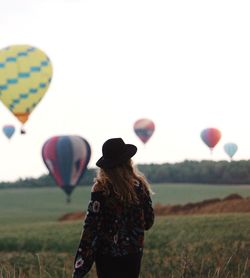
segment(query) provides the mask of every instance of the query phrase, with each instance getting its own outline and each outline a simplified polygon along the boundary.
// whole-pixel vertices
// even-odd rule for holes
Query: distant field
[[[73,191],[71,204],[67,204],[64,192],[59,188],[49,188],[26,189],[4,189],[0,190],[0,223],[2,224],[40,222],[57,220],[62,215],[66,213],[82,210],[86,210],[90,195],[90,187],[78,187]],[[250,186],[246,186],[204,185],[178,184],[158,184],[156,185],[152,185],[152,188],[155,193],[152,197],[154,203],[159,202],[163,204],[182,204],[190,202],[195,202],[217,197],[222,198],[233,193],[237,193],[243,196],[250,196]]]

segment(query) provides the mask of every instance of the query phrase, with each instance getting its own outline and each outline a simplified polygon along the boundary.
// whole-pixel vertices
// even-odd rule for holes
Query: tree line
[[[136,165],[139,171],[147,178],[150,183],[195,183],[218,184],[250,184],[250,160],[230,161],[232,162],[224,161],[218,161],[204,160],[200,161],[186,160],[185,161],[176,163],[152,164],[140,164]],[[49,175],[43,175],[38,178],[30,178],[20,179],[14,182],[0,182],[0,188],[20,188],[56,186],[54,179]],[[92,185],[96,174],[96,168],[88,168],[79,182],[79,186],[88,185]]]
[[[146,176],[151,183],[192,183],[220,184],[250,184],[250,160],[230,161],[232,162],[224,161],[216,161],[206,160],[198,161],[184,160],[186,161],[170,164],[172,163],[142,165],[138,165],[138,169]]]

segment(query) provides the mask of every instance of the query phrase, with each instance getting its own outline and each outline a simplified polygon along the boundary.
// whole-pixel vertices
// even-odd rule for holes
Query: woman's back
[[[102,192],[96,192],[96,194],[102,194],[102,211],[100,211],[101,219],[101,226],[99,234],[99,238],[98,253],[105,255],[119,256],[142,252],[144,237],[144,230],[150,228],[152,225],[154,220],[154,216],[149,195],[145,190],[140,182],[138,180],[134,185],[134,189],[138,198],[138,203],[125,203],[118,199],[112,190],[112,186],[110,183],[110,192],[107,196]]]

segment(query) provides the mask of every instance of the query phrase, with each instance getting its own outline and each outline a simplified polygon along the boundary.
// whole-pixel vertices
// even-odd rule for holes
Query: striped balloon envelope
[[[219,129],[215,128],[207,128],[203,130],[202,131],[200,135],[203,142],[210,148],[210,149],[212,153],[213,148],[217,145],[221,138],[221,133]]]
[[[155,129],[155,125],[153,121],[149,119],[145,118],[144,118],[137,120],[134,124],[134,131],[135,133],[140,139],[144,144],[150,139],[153,134]]]
[[[79,136],[70,135],[68,136],[56,136],[52,137],[45,142],[42,148],[42,155],[44,162],[53,178],[54,178],[57,184],[60,188],[64,190],[67,195],[67,201],[70,202],[70,196],[73,190],[76,186],[80,180],[86,169],[90,159],[91,153],[91,149],[89,143],[83,138]]]
[[[41,100],[48,89],[52,76],[52,65],[50,60],[43,51],[35,47],[28,45],[12,45],[0,50],[0,99],[3,103],[23,125],[27,121],[30,115],[37,105]]]
[[[12,125],[4,125],[3,128],[3,132],[8,139],[10,139],[13,135],[15,131],[15,127]]]

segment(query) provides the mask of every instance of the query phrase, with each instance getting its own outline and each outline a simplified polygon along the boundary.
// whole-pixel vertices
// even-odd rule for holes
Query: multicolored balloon
[[[26,122],[34,109],[47,91],[51,81],[52,75],[52,65],[50,60],[44,52],[35,47],[27,45],[13,45],[0,50],[0,99],[3,103],[23,125]]]
[[[91,153],[91,149],[89,143],[83,138],[79,136],[54,136],[45,142],[42,148],[42,155],[44,162],[48,169],[50,173],[56,181],[57,185],[63,189],[67,195],[67,201],[70,202],[70,196],[73,190],[76,186],[80,180],[86,169],[90,159]]]
[[[15,131],[15,127],[12,125],[4,125],[2,131],[3,129],[3,132],[6,136],[9,140],[13,135]]]
[[[149,119],[145,118],[144,118],[137,120],[134,124],[134,131],[136,134],[144,144],[150,139],[153,134],[155,129],[155,125],[153,121]]]
[[[215,128],[207,128],[203,130],[200,135],[203,141],[210,149],[212,151],[214,147],[215,147],[221,138],[221,133],[219,129]]]
[[[224,146],[224,150],[230,158],[232,161],[233,156],[234,156],[238,149],[238,148],[237,144],[233,143],[226,143]]]

